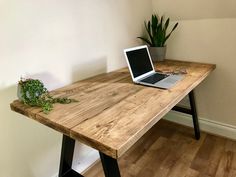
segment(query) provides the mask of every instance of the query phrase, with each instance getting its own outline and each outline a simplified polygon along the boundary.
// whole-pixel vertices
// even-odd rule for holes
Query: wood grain
[[[131,148],[118,160],[121,173],[121,176],[126,177],[236,177],[236,153],[233,147],[236,146],[236,142],[225,138],[219,137],[202,132],[202,138],[198,141],[192,138],[192,129],[187,127],[163,120],[161,120],[151,129]],[[85,177],[104,177],[101,164],[99,161],[98,163],[84,174]],[[200,162],[201,161],[202,165],[195,166]]]
[[[209,64],[195,63],[170,60],[156,64],[157,70],[172,71],[182,69],[186,69],[187,73],[184,77],[177,85],[170,89],[166,90],[138,85],[133,84],[127,68],[122,69],[109,73],[99,75],[50,92],[55,96],[65,96],[79,100],[79,102],[66,105],[56,104],[53,111],[47,115],[41,112],[40,109],[29,107],[16,100],[11,105],[12,110],[27,116],[65,134],[102,152],[114,158],[118,158],[124,154],[127,150],[168,112],[174,106],[181,100],[214,70],[215,65]]]

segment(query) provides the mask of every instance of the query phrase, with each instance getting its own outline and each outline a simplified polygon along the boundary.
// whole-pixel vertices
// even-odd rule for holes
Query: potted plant
[[[52,96],[50,94],[47,89],[41,81],[37,79],[22,79],[18,82],[17,95],[19,100],[26,104],[30,106],[38,107],[42,108],[42,111],[47,114],[53,109],[53,104],[56,103],[64,104],[68,104],[72,102],[77,102],[77,100],[64,97],[59,97],[55,98]]]
[[[153,61],[162,61],[165,59],[166,51],[166,46],[165,44],[167,40],[178,25],[178,23],[176,23],[172,29],[168,34],[167,31],[169,24],[170,19],[169,18],[165,21],[163,16],[160,18],[159,19],[158,15],[153,14],[151,19],[147,22],[145,21],[144,23],[147,34],[147,37],[137,37],[147,43],[149,45],[149,49],[151,57]]]

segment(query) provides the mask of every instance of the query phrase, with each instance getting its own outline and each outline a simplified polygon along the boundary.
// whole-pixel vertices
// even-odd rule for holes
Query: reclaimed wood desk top
[[[173,88],[166,90],[133,84],[129,72],[127,68],[122,69],[112,72],[98,75],[91,78],[80,81],[59,89],[50,92],[55,96],[65,96],[79,100],[79,102],[73,103],[67,105],[55,104],[54,109],[49,114],[45,114],[38,108],[26,106],[16,99],[10,106],[12,110],[26,116],[52,128],[66,135],[100,151],[114,158],[118,158],[124,153],[142,136],[156,123],[180,101],[215,69],[215,65],[211,64],[206,64],[169,60],[156,64],[157,70],[174,70],[182,68],[186,69],[187,73],[182,80],[177,83]]]

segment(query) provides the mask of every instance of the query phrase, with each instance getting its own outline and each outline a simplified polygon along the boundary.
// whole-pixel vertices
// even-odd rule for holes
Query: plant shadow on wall
[[[40,107],[43,112],[43,113],[48,114],[53,110],[53,105],[57,103],[62,104],[68,104],[72,103],[79,102],[78,100],[73,98],[69,98],[65,96],[53,96],[48,90],[42,81],[38,79],[28,78],[21,78],[19,82],[18,81],[17,95],[19,100],[23,103],[29,106],[34,107]],[[89,71],[91,72],[81,73],[85,74],[85,77],[91,75],[99,74],[104,71],[104,66],[102,62],[98,62],[102,68],[102,70],[97,63],[93,60],[93,63],[89,63],[86,68],[84,64],[83,63],[83,68],[87,69],[83,71]],[[88,66],[93,66],[92,68],[88,68]]]
[[[52,176],[58,173],[60,158],[61,143],[62,139],[62,134],[35,121],[27,118],[24,116],[10,110],[10,103],[17,99],[17,79],[16,84],[9,86],[0,85],[0,96],[1,100],[0,111],[1,116],[0,119],[1,122],[0,127],[1,132],[0,137],[1,141],[0,162],[0,167],[4,167],[4,170],[0,170],[0,176],[24,177],[26,176],[31,177]],[[90,76],[106,72],[107,70],[107,62],[106,57],[101,57],[88,62],[72,67],[72,69],[68,71],[71,75],[69,82],[74,82],[78,80],[86,78]],[[63,86],[68,83],[63,83],[48,72],[27,76],[25,77],[42,80],[50,91]],[[16,166],[15,171],[11,168]]]
[[[149,49],[151,57],[153,61],[162,61],[165,59],[166,53],[166,42],[169,38],[174,30],[177,28],[178,24],[179,23],[175,23],[175,24],[170,32],[168,32],[169,22],[170,24],[170,19],[168,18],[165,22],[165,20],[164,16],[159,17],[158,15],[154,14],[153,14],[151,18],[152,19],[147,22],[145,20],[144,24],[146,32],[147,33],[143,36],[138,38],[142,40],[149,45]]]

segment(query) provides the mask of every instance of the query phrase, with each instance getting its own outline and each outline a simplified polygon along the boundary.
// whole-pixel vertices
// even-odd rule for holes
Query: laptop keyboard
[[[140,82],[149,83],[150,84],[154,84],[159,81],[167,77],[168,77],[168,75],[156,73],[142,80],[140,80]]]

